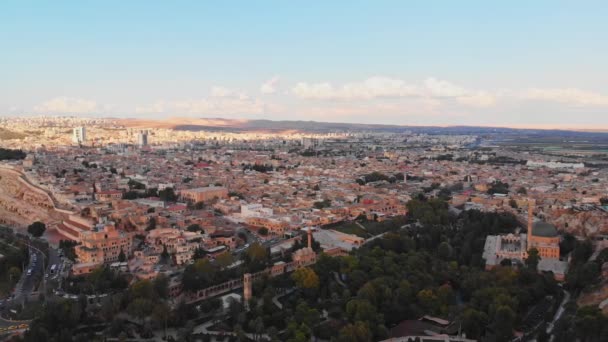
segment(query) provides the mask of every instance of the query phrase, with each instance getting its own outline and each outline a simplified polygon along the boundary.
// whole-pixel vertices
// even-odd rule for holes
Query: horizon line
[[[263,120],[274,122],[309,122],[318,123],[363,125],[378,126],[413,127],[436,127],[440,128],[463,127],[497,128],[520,129],[559,130],[589,132],[608,133],[608,126],[596,126],[576,124],[478,124],[409,124],[375,123],[352,122],[336,121],[322,121],[298,119],[288,120],[281,120],[262,118],[235,118],[213,117],[192,117],[172,116],[165,118],[145,118],[134,116],[116,117],[118,116],[83,116],[72,114],[35,114],[5,115],[0,115],[0,117],[8,119],[12,118],[33,117],[59,117],[89,119],[122,120],[139,120],[144,121],[167,122],[173,120],[193,121],[218,120],[233,122],[247,122]]]

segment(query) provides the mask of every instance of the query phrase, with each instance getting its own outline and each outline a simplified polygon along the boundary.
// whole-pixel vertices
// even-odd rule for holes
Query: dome
[[[538,222],[535,222],[533,226],[532,233],[533,236],[546,237],[556,237],[558,236],[558,232],[555,226],[549,223],[542,221]]]

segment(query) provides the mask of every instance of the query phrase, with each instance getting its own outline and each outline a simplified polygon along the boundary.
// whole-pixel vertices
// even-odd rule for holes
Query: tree
[[[269,232],[269,230],[267,228],[263,227],[258,230],[258,233],[263,236],[267,236]]]
[[[154,308],[152,313],[152,317],[157,323],[162,325],[164,330],[165,340],[167,336],[167,322],[170,316],[171,310],[169,306],[163,301],[157,304],[156,304]]]
[[[497,180],[492,183],[491,183],[487,192],[489,194],[494,194],[498,193],[503,194],[507,194],[509,190],[509,184],[503,182],[499,180]]]
[[[137,199],[139,196],[138,192],[130,190],[131,191],[127,191],[122,194],[122,199],[126,200],[130,200]]]
[[[39,237],[43,235],[46,229],[46,225],[39,221],[37,221],[28,226],[27,230],[29,234],[35,237]]]
[[[531,269],[536,270],[538,266],[538,264],[541,259],[539,252],[536,248],[531,248],[528,252],[528,256],[525,261],[526,266]]]
[[[511,259],[509,258],[507,258],[500,261],[500,263],[501,266],[507,266],[509,267],[513,265],[513,263]]]
[[[294,281],[298,287],[305,289],[319,289],[319,278],[313,269],[306,267],[295,270],[291,277]]]
[[[201,228],[199,224],[190,224],[186,229],[191,232],[197,232],[201,231]]]
[[[513,332],[513,327],[516,315],[514,311],[508,306],[499,306],[496,312],[494,319],[493,325],[494,331],[496,335],[496,341],[508,341],[512,338]]]
[[[257,242],[251,245],[243,255],[244,262],[248,271],[251,272],[255,272],[263,270],[267,265],[269,261],[269,251]]]
[[[206,257],[207,253],[204,249],[200,248],[196,248],[194,251],[193,258],[194,260],[201,259]]]
[[[608,332],[608,328],[606,326],[608,323],[608,318],[602,314],[598,307],[586,306],[581,308],[576,312],[576,316],[574,322],[575,330],[582,341],[604,341],[600,337],[605,337]]]
[[[169,255],[166,245],[163,245],[163,250],[161,254],[161,258],[166,261],[169,257]]]
[[[162,201],[167,202],[173,202],[177,200],[177,196],[175,193],[173,188],[169,187],[166,188],[158,192],[159,197]]]
[[[249,321],[249,326],[250,330],[254,331],[254,341],[259,341],[263,332],[264,332],[265,327],[264,326],[264,322],[263,317],[257,317],[256,319],[252,320]]]
[[[451,257],[452,253],[452,249],[451,245],[447,242],[444,241],[439,245],[437,250],[438,252],[438,256],[443,260],[449,260]]]
[[[439,308],[439,300],[435,293],[430,289],[425,289],[420,291],[417,295],[417,299],[421,307],[425,310],[431,313],[435,313]]]
[[[539,331],[540,330],[537,336],[537,342],[549,342],[550,340],[550,335],[546,332],[547,328],[547,324],[545,323],[541,324]]]
[[[360,321],[377,322],[378,318],[377,309],[374,305],[367,300],[363,299],[353,299],[347,302],[346,308],[346,312],[348,319],[352,322]]]
[[[141,280],[136,282],[130,287],[129,292],[130,296],[134,298],[156,299],[156,295],[153,284],[150,280]]]
[[[145,185],[142,183],[132,179],[131,178],[128,182],[129,189],[134,190],[141,190],[145,189]]]
[[[169,279],[166,275],[161,273],[152,281],[152,286],[154,290],[154,292],[157,298],[165,299],[168,298],[169,294]]]
[[[372,341],[373,337],[369,327],[367,323],[360,321],[358,321],[353,324],[349,324],[341,329],[337,341],[342,342],[365,342]]]
[[[73,261],[77,260],[76,259],[75,246],[78,244],[74,241],[68,240],[60,240],[59,244],[59,248],[64,252],[65,257]]]
[[[156,228],[156,218],[151,216],[148,222],[147,226],[145,230],[148,231],[152,230]]]
[[[23,159],[26,157],[26,153],[21,150],[16,150],[0,148],[0,160],[18,160]]]
[[[478,339],[483,336],[486,327],[488,323],[488,316],[483,312],[470,308],[464,311],[462,315],[462,327],[467,337],[471,338]]]
[[[314,202],[313,206],[317,209],[321,209],[332,206],[331,205],[331,200],[327,199],[324,199],[326,200]]]
[[[154,303],[150,299],[144,298],[137,298],[127,306],[127,310],[128,314],[140,320],[142,324],[144,319],[150,314],[154,307]]]
[[[234,258],[230,252],[224,252],[217,256],[216,259],[217,264],[222,268],[226,268],[234,263]]]
[[[21,275],[21,270],[17,267],[14,266],[9,269],[9,277],[11,281],[15,281],[19,279]]]
[[[318,310],[309,306],[306,301],[302,300],[298,304],[294,313],[294,317],[295,321],[299,324],[305,324],[308,328],[313,328],[319,324],[320,318],[320,314]]]

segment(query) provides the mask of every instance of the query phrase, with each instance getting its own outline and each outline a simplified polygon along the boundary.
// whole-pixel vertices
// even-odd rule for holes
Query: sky
[[[608,1],[433,1],[336,0],[328,1],[155,1],[27,1],[7,0],[0,2],[0,116],[41,115],[72,115],[98,117],[168,118],[172,117],[301,120],[416,125],[467,125],[533,127],[608,128]]]

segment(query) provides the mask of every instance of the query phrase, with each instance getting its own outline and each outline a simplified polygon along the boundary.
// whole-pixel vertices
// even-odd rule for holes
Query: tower
[[[308,240],[308,248],[312,249],[312,229],[313,228],[309,227],[307,232]]]
[[[149,132],[141,130],[137,135],[137,142],[139,146],[139,147],[143,147],[147,146],[148,142],[148,133]]]
[[[73,133],[72,140],[74,144],[79,144],[83,143],[86,139],[86,131],[85,127],[76,127],[73,129]]]
[[[252,297],[252,276],[250,273],[246,273],[245,275],[244,273],[244,287],[243,302],[245,306],[247,306]]]
[[[534,214],[535,200],[533,199],[529,199],[528,202],[528,216],[527,237],[527,248],[528,250],[533,247],[532,246],[532,234]]]

